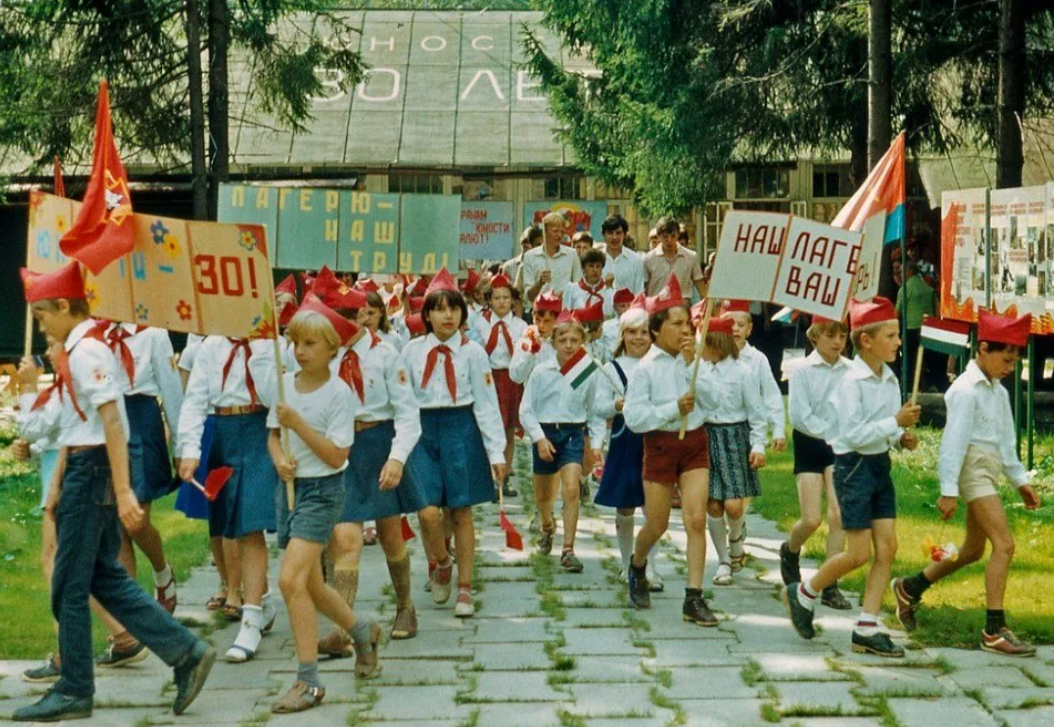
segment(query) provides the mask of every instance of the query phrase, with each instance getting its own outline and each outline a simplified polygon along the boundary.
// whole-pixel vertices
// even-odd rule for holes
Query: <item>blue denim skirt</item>
[[[427,505],[459,508],[492,501],[494,483],[488,457],[472,406],[420,410],[422,435],[408,460],[407,468],[411,477],[419,484]]]
[[[409,467],[405,466],[400,484],[392,490],[381,491],[379,487],[380,472],[389,458],[395,434],[394,422],[388,420],[357,433],[349,454],[348,467],[344,472],[345,496],[340,522],[354,522],[358,523],[417,512],[427,504],[424,494],[412,475]]]

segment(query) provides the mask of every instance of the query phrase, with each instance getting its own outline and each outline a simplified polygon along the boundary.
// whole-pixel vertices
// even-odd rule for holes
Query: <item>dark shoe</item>
[[[706,627],[716,627],[719,621],[709,608],[705,600],[700,593],[694,593],[687,596],[683,604],[682,611],[684,621],[694,623]]]
[[[815,635],[815,629],[813,625],[814,612],[801,604],[799,590],[800,584],[796,582],[787,585],[781,594],[781,599],[787,605],[791,622],[796,632],[804,639],[811,640]]]
[[[570,573],[581,573],[583,570],[583,565],[579,559],[576,556],[573,550],[564,550],[561,556],[560,563],[561,568]]]
[[[184,664],[174,668],[174,682],[177,692],[173,705],[173,714],[180,715],[186,710],[199,694],[213,666],[216,656],[216,650],[201,640],[193,648],[193,653]]]
[[[11,717],[12,721],[35,722],[53,722],[78,719],[85,719],[92,716],[93,700],[92,696],[84,697],[75,697],[66,695],[53,689],[47,692],[37,703],[16,710]]]
[[[853,607],[851,603],[838,588],[837,583],[824,589],[821,595],[821,603],[826,607],[837,610],[851,610]]]
[[[44,664],[38,667],[26,670],[22,674],[22,681],[29,683],[49,683],[57,681],[61,675],[61,669],[58,661],[54,654],[49,654],[47,659]]]
[[[1036,655],[1036,648],[1030,644],[1020,641],[1012,631],[1004,626],[995,636],[989,635],[986,631],[982,631],[981,641],[980,645],[982,650],[992,653],[1015,657],[1032,657]]]
[[[779,551],[780,565],[780,572],[784,585],[801,582],[800,565],[800,553],[790,552],[788,542],[781,543]]]
[[[508,498],[513,497],[517,497],[519,493],[509,484],[509,480],[507,478],[505,482],[502,486],[502,491],[503,497]]]
[[[871,636],[863,636],[854,631],[851,638],[851,648],[853,652],[869,654],[892,658],[901,658],[905,656],[904,649],[894,644],[888,634],[881,632],[877,632]]]
[[[540,533],[537,546],[537,553],[541,555],[549,555],[552,549],[555,532],[555,527],[551,530],[547,530],[543,528]]]
[[[118,649],[112,641],[105,652],[96,658],[96,666],[103,668],[116,668],[139,662],[147,658],[149,653],[145,645],[137,641],[135,646],[127,649]]]
[[[917,628],[917,623],[915,614],[921,604],[921,600],[912,598],[906,591],[903,586],[903,578],[894,578],[891,583],[891,587],[896,603],[896,612],[898,619],[907,632],[911,632]]]
[[[650,608],[650,591],[644,568],[638,570],[631,564],[628,577],[629,593],[630,599],[633,606],[638,609],[646,609]]]

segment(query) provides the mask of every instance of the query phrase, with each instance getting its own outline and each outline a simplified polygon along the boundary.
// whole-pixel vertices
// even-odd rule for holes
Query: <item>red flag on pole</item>
[[[54,155],[54,195],[61,197],[66,197],[61,162],[58,155]]]
[[[92,273],[98,274],[110,263],[132,251],[134,243],[134,232],[131,222],[132,207],[126,174],[117,151],[112,131],[107,82],[103,81],[100,86],[96,119],[92,172],[79,214],[71,228],[60,240],[60,247],[63,253],[85,264]]]
[[[512,549],[522,551],[523,549],[523,542],[521,536],[513,524],[508,518],[505,512],[501,510],[499,522],[501,529],[505,531],[506,537],[506,546]]]

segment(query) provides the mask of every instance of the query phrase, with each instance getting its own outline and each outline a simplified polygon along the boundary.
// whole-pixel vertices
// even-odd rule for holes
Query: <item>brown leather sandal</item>
[[[325,689],[321,687],[313,687],[302,681],[297,680],[282,697],[272,704],[271,713],[285,714],[305,711],[320,704],[325,696]]]

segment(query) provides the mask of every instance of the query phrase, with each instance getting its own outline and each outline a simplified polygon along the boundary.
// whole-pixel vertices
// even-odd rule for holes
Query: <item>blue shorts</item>
[[[556,450],[552,461],[546,461],[539,458],[537,443],[532,447],[533,465],[533,473],[541,475],[553,475],[558,473],[564,466],[574,464],[581,465],[583,461],[586,435],[586,425],[582,423],[542,423],[541,426],[546,437]]]
[[[343,473],[315,478],[296,478],[294,485],[294,508],[289,512],[285,482],[279,482],[275,489],[275,505],[278,522],[277,542],[280,548],[285,548],[292,538],[323,544],[327,542],[338,520],[343,508],[345,493]]]
[[[852,452],[842,455],[835,455],[834,486],[842,517],[842,523],[845,530],[871,529],[873,520],[896,518],[896,499],[894,485],[891,476],[891,464],[888,452],[875,455],[867,455]]]

